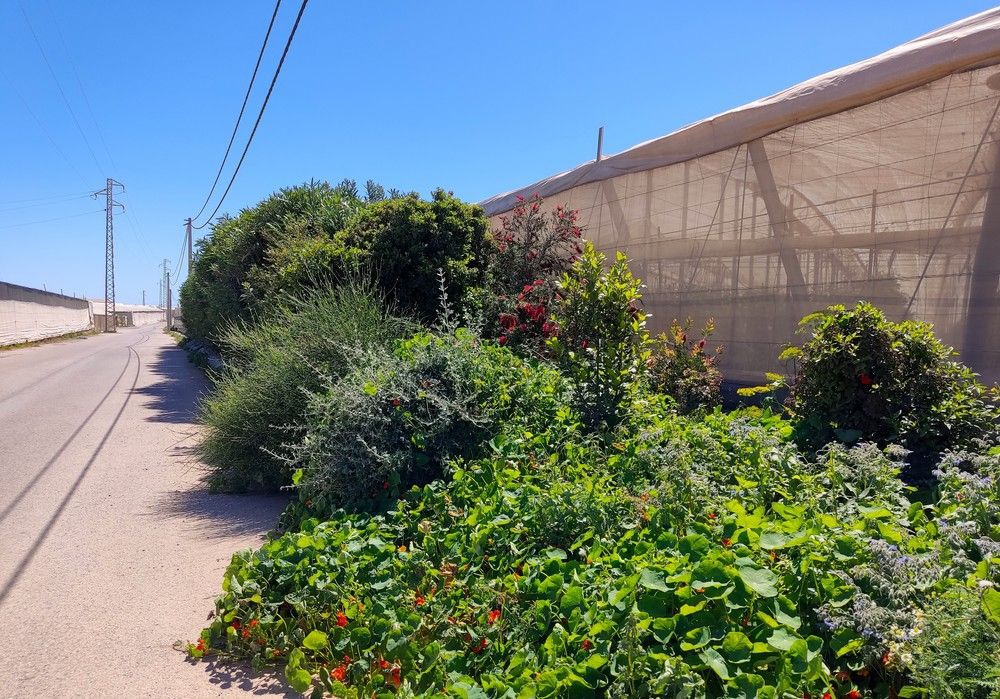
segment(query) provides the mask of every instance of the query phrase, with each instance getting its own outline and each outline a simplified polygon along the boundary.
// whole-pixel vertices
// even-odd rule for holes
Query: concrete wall
[[[85,300],[36,289],[0,282],[0,346],[39,340],[91,329],[92,321],[89,303]]]

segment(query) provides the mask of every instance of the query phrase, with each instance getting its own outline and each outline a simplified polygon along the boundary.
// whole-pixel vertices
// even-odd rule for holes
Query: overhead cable
[[[200,209],[191,219],[197,219],[206,208],[217,186],[228,158],[244,114],[267,44],[281,4],[281,0],[277,0],[260,51],[235,124],[221,163],[210,190]]]
[[[303,0],[279,61],[268,90],[246,144],[239,160],[227,186],[214,210],[202,224],[194,227],[199,230],[205,227],[212,221],[224,202],[240,170],[265,111],[281,70],[302,17],[309,0]]]

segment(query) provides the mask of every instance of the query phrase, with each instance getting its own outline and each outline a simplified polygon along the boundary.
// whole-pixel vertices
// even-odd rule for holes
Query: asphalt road
[[[192,452],[197,396],[206,388],[203,376],[157,325],[60,343],[0,352],[0,697],[209,697],[245,694],[285,694],[285,688],[273,677],[214,663],[191,664],[171,646],[178,640],[195,640],[220,589],[221,576],[233,551],[260,543],[263,533],[273,527],[284,500],[277,497],[210,495],[200,483],[201,469]]]

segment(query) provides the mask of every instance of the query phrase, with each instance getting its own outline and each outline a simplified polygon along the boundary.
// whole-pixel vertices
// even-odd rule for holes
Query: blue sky
[[[235,212],[283,186],[313,179],[373,178],[390,187],[427,193],[440,185],[473,202],[564,170],[593,157],[597,126],[605,125],[605,153],[611,153],[869,56],[992,5],[975,1],[698,3],[662,2],[341,2],[311,0],[245,165],[221,211]],[[157,300],[158,264],[166,257],[174,270],[181,250],[183,218],[196,213],[209,189],[228,139],[273,6],[270,0],[92,3],[63,0],[4,0],[0,5],[0,261],[0,280],[91,297],[104,295],[104,223],[102,203],[86,197],[110,176],[126,184],[127,215],[116,217],[118,301]],[[300,3],[284,0],[249,111],[251,123]]]

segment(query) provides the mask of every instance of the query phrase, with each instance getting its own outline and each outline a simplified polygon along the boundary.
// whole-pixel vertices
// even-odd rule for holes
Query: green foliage
[[[254,207],[244,210],[235,218],[224,218],[214,225],[210,236],[198,242],[198,256],[179,295],[186,325],[191,336],[212,341],[232,322],[250,320],[253,311],[262,310],[261,303],[282,286],[272,286],[272,271],[283,262],[284,248],[302,245],[305,241],[328,240],[342,228],[352,213],[362,205],[361,201],[326,183],[313,181],[303,185],[280,190]]]
[[[806,459],[789,440],[791,425],[766,412],[713,413],[698,421],[675,417],[666,402],[653,400],[626,420],[612,443],[590,437],[578,417],[564,406],[540,430],[514,425],[490,441],[490,453],[479,459],[456,463],[452,478],[409,490],[393,509],[380,516],[338,513],[329,521],[310,520],[256,552],[238,553],[227,571],[217,619],[204,635],[212,648],[265,662],[284,657],[299,689],[341,696],[671,696],[886,696],[901,686],[920,654],[909,645],[938,594],[959,586],[966,573],[949,566],[951,543],[937,532],[934,510],[908,505],[898,478],[899,460],[871,445],[831,447],[818,462]],[[993,662],[991,646],[966,648],[979,668]],[[993,576],[984,562],[972,580]]]
[[[556,371],[523,362],[507,349],[481,341],[462,329],[453,335],[443,336],[421,333],[390,348],[378,344],[358,351],[352,359],[353,371],[342,378],[331,374],[311,397],[302,430],[305,438],[291,451],[290,461],[303,471],[299,485],[302,500],[309,502],[314,511],[330,511],[339,507],[351,509],[383,508],[413,484],[421,485],[441,477],[447,459],[480,455],[503,424],[519,424],[527,428],[552,416],[566,390]]]
[[[320,388],[324,376],[341,376],[352,370],[355,353],[364,349],[384,346],[412,330],[412,325],[389,314],[382,298],[365,283],[356,280],[338,288],[307,291],[275,308],[258,324],[240,322],[230,325],[218,338],[228,358],[222,373],[213,375],[214,391],[202,402],[202,421],[206,428],[200,447],[202,459],[211,469],[210,479],[216,488],[227,490],[273,489],[290,484],[291,473],[286,463],[276,455],[282,451],[282,445],[295,437],[288,427],[299,423],[308,401],[307,390]]]
[[[1000,696],[1000,619],[988,619],[984,612],[984,601],[992,595],[1000,594],[990,587],[977,591],[958,588],[934,600],[921,617],[919,625],[910,639],[900,647],[900,654],[911,666],[911,685],[921,690],[919,695],[942,699],[995,699]]]
[[[546,340],[557,332],[557,326],[550,318],[552,305],[556,299],[560,279],[568,272],[583,250],[581,242],[582,230],[577,224],[578,212],[558,205],[549,213],[543,211],[541,198],[536,195],[526,202],[522,197],[509,215],[500,217],[500,227],[493,231],[488,261],[486,283],[476,302],[483,317],[483,332],[487,336],[526,355],[543,356]]]
[[[797,353],[796,374],[788,404],[798,420],[797,434],[802,444],[814,449],[834,439],[848,443],[868,439],[883,444],[898,443],[919,454],[938,454],[949,448],[966,447],[995,433],[998,411],[996,392],[981,385],[969,368],[954,360],[954,351],[936,339],[929,324],[910,321],[894,324],[873,306],[863,301],[850,311],[839,305],[803,318],[802,325],[812,331],[812,336]]]
[[[482,284],[485,270],[485,247],[489,223],[480,207],[463,203],[445,190],[437,189],[428,202],[414,194],[401,198],[378,201],[359,211],[336,239],[353,258],[371,268],[383,292],[398,303],[401,308],[426,321],[434,320],[440,303],[437,280],[438,270],[443,270],[447,284],[448,298],[462,308],[471,290]]]
[[[649,339],[645,329],[645,314],[641,309],[640,281],[632,276],[625,255],[619,252],[609,270],[604,269],[606,258],[587,242],[581,257],[563,278],[559,291],[561,298],[553,315],[559,334],[549,340],[549,346],[559,367],[575,384],[575,404],[586,424],[595,428],[613,428],[622,421],[627,405],[635,396],[643,379],[645,364],[649,356]]]
[[[656,339],[647,365],[650,383],[654,389],[672,397],[681,413],[689,413],[698,409],[710,408],[721,404],[721,393],[722,375],[716,364],[721,348],[711,354],[705,350],[707,341],[714,331],[714,322],[710,320],[703,328],[700,339],[695,340],[690,334],[692,321],[688,319],[683,325],[675,320],[671,325],[670,332],[663,334]]]

